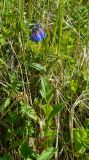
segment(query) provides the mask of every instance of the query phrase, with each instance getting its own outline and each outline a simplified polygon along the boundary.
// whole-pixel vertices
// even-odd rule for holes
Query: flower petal
[[[44,38],[45,36],[45,32],[42,30],[40,30],[40,34],[41,38]]]
[[[37,43],[38,42],[42,41],[42,39],[40,35],[41,34],[36,33],[35,39]]]
[[[45,34],[44,30],[40,27],[39,26],[38,30],[41,37],[41,38],[45,38]]]
[[[30,37],[31,42],[32,41],[35,41],[35,34],[32,33]]]

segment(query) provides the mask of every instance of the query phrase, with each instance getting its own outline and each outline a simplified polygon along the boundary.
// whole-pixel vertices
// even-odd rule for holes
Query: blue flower
[[[32,29],[32,32],[30,38],[31,41],[40,42],[45,38],[45,33],[43,29],[40,24],[36,24]]]
[[[33,32],[30,37],[31,41],[35,41],[35,34]]]
[[[39,32],[42,39],[45,38],[45,33],[42,28],[39,28]]]
[[[43,40],[40,34],[38,32],[37,34],[36,32],[35,37],[36,42],[39,42]]]

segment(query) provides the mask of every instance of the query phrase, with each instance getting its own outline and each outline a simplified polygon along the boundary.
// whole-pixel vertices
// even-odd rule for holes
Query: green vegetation
[[[0,3],[0,160],[89,160],[89,4],[88,0],[50,0],[1,0]],[[29,25],[34,23],[37,21],[41,22],[46,33],[46,38],[41,42],[37,43],[30,41],[31,28],[30,30]]]

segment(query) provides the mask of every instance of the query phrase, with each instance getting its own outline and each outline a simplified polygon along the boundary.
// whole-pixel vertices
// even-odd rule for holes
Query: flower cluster
[[[30,36],[30,40],[33,41],[38,42],[42,41],[45,37],[46,36],[44,30],[40,24],[38,24],[34,25],[34,27],[32,28],[32,32]]]

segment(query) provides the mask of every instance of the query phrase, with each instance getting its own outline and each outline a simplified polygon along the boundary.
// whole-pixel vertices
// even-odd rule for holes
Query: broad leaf
[[[31,146],[30,148],[27,140],[25,141],[21,144],[21,145],[19,149],[19,151],[22,157],[26,158],[24,159],[31,158],[35,157],[35,154]]]
[[[58,105],[54,106],[53,111],[49,114],[48,118],[48,122],[51,118],[52,120],[58,113],[62,111],[63,107],[64,107],[63,104],[56,104]]]
[[[53,107],[51,105],[47,104],[43,105],[42,104],[42,108],[46,116],[47,119],[49,115],[52,111],[53,109]]]
[[[40,93],[43,99],[44,98],[46,102],[46,103],[50,103],[51,99],[52,101],[53,93],[53,89],[51,85],[47,79],[43,77],[41,77],[41,86]]]
[[[41,154],[41,155],[38,156],[37,160],[50,160],[53,156],[55,152],[55,150],[52,146],[52,148],[48,148],[48,149],[43,151]]]
[[[78,154],[82,154],[87,150],[89,150],[89,136],[88,138],[89,129],[84,129],[80,128],[82,129],[78,128],[73,130],[74,141],[74,145],[76,152],[80,153]]]

